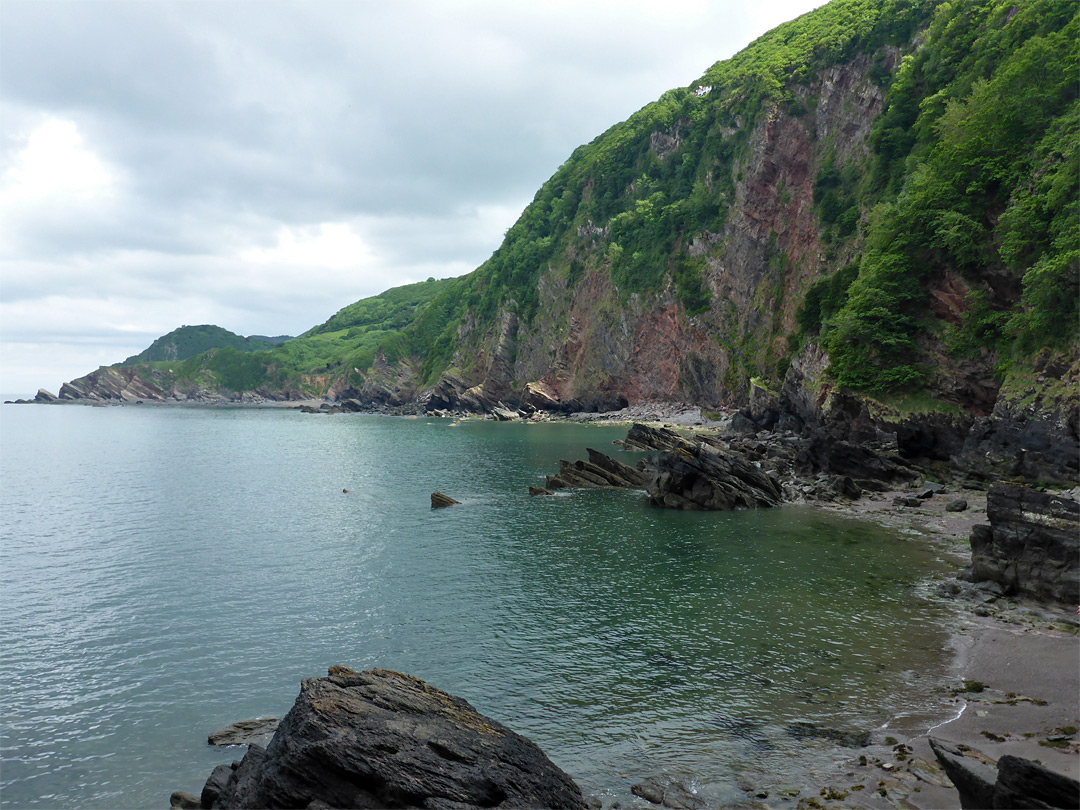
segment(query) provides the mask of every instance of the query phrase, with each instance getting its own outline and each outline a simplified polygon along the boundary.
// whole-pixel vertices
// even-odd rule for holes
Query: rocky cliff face
[[[593,268],[572,285],[554,263],[538,278],[538,314],[529,323],[510,322],[504,313],[492,331],[463,327],[452,373],[470,387],[479,385],[490,400],[523,401],[525,386],[530,383],[583,410],[617,408],[622,401],[689,401],[712,407],[746,403],[751,375],[778,379],[777,363],[787,352],[784,336],[794,330],[795,315],[807,286],[825,271],[852,258],[855,247],[834,251],[823,244],[814,202],[814,181],[826,158],[841,166],[868,158],[867,135],[884,102],[884,92],[867,78],[871,57],[866,55],[823,70],[798,88],[799,101],[811,100],[816,109],[796,115],[772,103],[749,129],[732,128],[727,137],[744,144],[733,166],[733,200],[717,179],[713,193],[729,209],[723,232],[703,232],[676,250],[702,265],[702,281],[710,296],[707,310],[691,315],[679,298],[673,281],[656,293],[624,293],[601,257],[612,240],[608,231],[589,222],[579,227],[567,251]],[[668,132],[656,131],[648,139],[657,161],[676,161],[686,145]],[[895,61],[899,51],[886,49],[885,59]]]

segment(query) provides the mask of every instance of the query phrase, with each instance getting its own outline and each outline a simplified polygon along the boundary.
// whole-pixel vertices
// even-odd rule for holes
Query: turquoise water
[[[936,607],[920,599],[916,585],[941,566],[931,551],[891,531],[797,507],[723,514],[679,513],[651,508],[641,493],[590,491],[552,498],[529,498],[526,488],[589,446],[609,451],[625,429],[563,424],[503,424],[353,415],[317,416],[282,410],[4,406],[0,418],[3,523],[0,541],[0,676],[3,731],[0,800],[3,807],[166,807],[172,790],[198,791],[213,766],[239,757],[239,751],[209,748],[206,734],[232,721],[287,711],[303,677],[322,675],[331,664],[401,669],[462,697],[535,741],[589,792],[627,799],[630,784],[655,774],[685,775],[706,792],[725,796],[738,772],[789,781],[831,751],[793,738],[785,727],[800,720],[846,729],[873,729],[933,715],[945,663]],[[430,510],[433,489],[464,501],[460,507]]]

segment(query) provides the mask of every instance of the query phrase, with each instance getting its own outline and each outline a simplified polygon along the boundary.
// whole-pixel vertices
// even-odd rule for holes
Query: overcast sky
[[[258,0],[1,0],[0,22],[0,396],[29,396],[136,353],[181,324],[214,323],[241,334],[299,334],[356,300],[408,282],[468,273],[489,256],[538,188],[576,148],[671,88],[686,86],[764,32],[821,4],[821,0],[746,2],[691,0],[382,0]]]

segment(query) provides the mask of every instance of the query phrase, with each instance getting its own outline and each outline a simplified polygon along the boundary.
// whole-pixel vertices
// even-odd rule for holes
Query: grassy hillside
[[[169,361],[184,360],[212,349],[229,348],[242,352],[259,351],[288,340],[288,336],[270,337],[259,336],[243,337],[221,327],[212,325],[189,326],[185,325],[157,339],[145,351],[127,358],[121,365],[132,365],[157,361]]]
[[[408,345],[404,329],[414,322],[432,299],[454,282],[432,279],[427,281],[396,288],[345,307],[324,323],[295,338],[269,349],[261,342],[262,351],[242,350],[234,346],[221,346],[178,363],[155,363],[160,368],[168,367],[180,385],[204,385],[238,391],[263,389],[320,395],[330,378],[342,378],[348,384],[358,382],[363,371],[370,368],[379,353],[392,364],[402,357]]]

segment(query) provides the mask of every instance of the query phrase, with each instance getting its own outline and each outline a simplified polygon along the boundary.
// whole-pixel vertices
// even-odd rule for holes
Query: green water
[[[612,452],[625,429],[561,424],[504,424],[349,415],[311,416],[280,410],[5,406],[2,412],[3,534],[0,539],[3,757],[0,803],[12,807],[161,807],[176,788],[196,792],[213,766],[238,754],[205,746],[205,734],[231,721],[288,710],[302,678],[321,674],[332,664],[401,669],[464,698],[534,740],[587,790],[630,806],[629,785],[651,775],[683,776],[716,800],[733,796],[735,775],[748,774],[759,783],[790,781],[836,754],[826,743],[799,741],[787,729],[796,721],[855,731],[933,723],[945,660],[937,607],[920,598],[918,585],[942,565],[924,545],[886,529],[798,507],[739,513],[678,513],[651,508],[640,493],[597,491],[533,498],[525,493],[564,458],[583,457],[586,445]],[[428,496],[438,489],[464,502],[461,506],[431,511]]]

